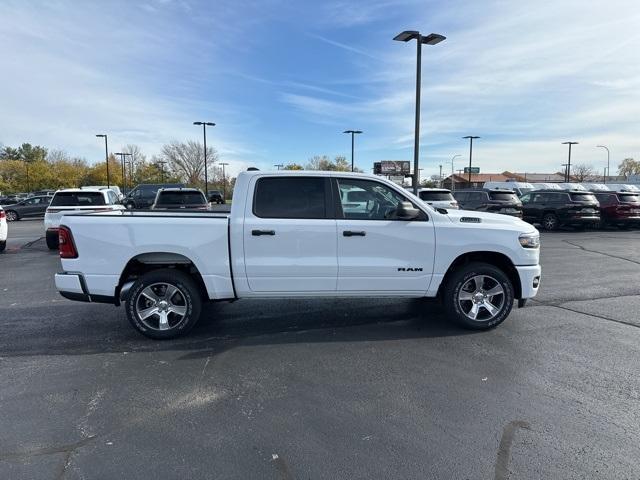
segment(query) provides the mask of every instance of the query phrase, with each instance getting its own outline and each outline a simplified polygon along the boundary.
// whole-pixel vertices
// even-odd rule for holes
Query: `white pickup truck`
[[[187,332],[198,321],[203,301],[269,297],[440,297],[449,318],[470,329],[488,329],[501,323],[509,314],[516,299],[521,307],[527,299],[535,296],[540,284],[539,233],[533,226],[511,216],[456,210],[433,209],[405,190],[378,176],[337,172],[271,172],[247,171],[238,175],[230,215],[210,212],[128,211],[64,215],[58,234],[63,271],[55,276],[56,287],[64,297],[74,300],[125,305],[129,321],[140,333],[152,338],[170,338]],[[347,191],[358,191],[358,208],[343,208]]]

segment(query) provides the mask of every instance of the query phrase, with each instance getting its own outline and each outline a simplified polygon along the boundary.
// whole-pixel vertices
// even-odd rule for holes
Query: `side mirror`
[[[397,207],[396,212],[396,218],[404,220],[412,220],[417,218],[420,214],[420,210],[414,208],[410,202],[400,202]]]

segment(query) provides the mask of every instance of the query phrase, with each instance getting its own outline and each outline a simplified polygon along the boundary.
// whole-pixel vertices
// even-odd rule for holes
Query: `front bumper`
[[[515,267],[519,275],[521,287],[521,299],[532,298],[536,296],[540,286],[541,278],[541,265],[532,265],[530,266],[517,266]]]

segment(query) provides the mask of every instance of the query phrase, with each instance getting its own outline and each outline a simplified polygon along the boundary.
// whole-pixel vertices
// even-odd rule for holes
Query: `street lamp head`
[[[403,31],[395,37],[394,38],[393,40],[398,41],[408,42],[408,41],[418,37],[421,34],[417,31]]]
[[[477,136],[466,136],[461,138],[466,139],[478,139],[482,137]]]
[[[363,133],[362,131],[358,130],[347,130],[342,133],[349,134],[359,134]]]
[[[215,126],[216,124],[212,122],[205,122],[203,123],[207,126]]]
[[[568,141],[566,142],[562,142],[562,144],[567,145],[572,145],[579,144],[579,142],[572,141]]]
[[[446,37],[442,35],[433,33],[429,34],[429,35],[421,37],[421,42],[424,44],[431,45],[435,45],[441,42],[446,39]]]
[[[96,137],[104,138],[107,136],[104,134],[96,134]]]

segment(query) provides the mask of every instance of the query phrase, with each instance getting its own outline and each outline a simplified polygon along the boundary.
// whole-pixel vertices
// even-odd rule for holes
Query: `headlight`
[[[540,248],[540,238],[539,233],[527,233],[519,235],[519,242],[523,248]]]

